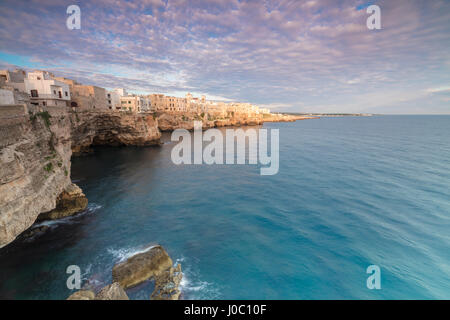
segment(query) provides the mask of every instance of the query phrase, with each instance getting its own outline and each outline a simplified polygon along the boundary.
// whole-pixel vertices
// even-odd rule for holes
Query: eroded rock
[[[122,112],[118,112],[92,111],[70,113],[72,144],[72,151],[74,155],[80,155],[92,152],[92,146],[100,145],[117,146],[146,146],[159,145],[161,134],[158,128],[157,120],[150,114],[138,114]]]
[[[88,200],[82,191],[80,187],[73,183],[70,183],[57,198],[56,203],[56,208],[48,212],[41,213],[38,217],[38,221],[59,219],[70,216],[85,210],[88,204]]]
[[[126,293],[123,289],[119,284],[120,283],[114,282],[116,283],[111,284],[100,290],[100,292],[96,295],[95,300],[129,300],[129,298]]]
[[[175,268],[171,267],[163,272],[159,275],[155,277],[155,288],[153,292],[150,297],[151,300],[178,300],[180,295],[179,285],[182,279],[182,273],[180,263]]]
[[[172,260],[167,253],[161,246],[157,245],[149,248],[147,251],[134,255],[127,260],[114,266],[112,272],[113,281],[119,283],[124,289],[137,285],[150,278],[159,276],[164,271],[172,267]]]
[[[30,115],[24,106],[13,105],[0,107],[0,248],[11,242],[24,231],[30,228],[41,212],[46,212],[55,208],[57,196],[70,184],[71,149],[70,123],[65,109],[58,107],[48,107],[46,111],[38,110]]]
[[[74,293],[67,298],[67,300],[94,300],[95,298],[95,294],[93,291],[87,290],[81,290]]]

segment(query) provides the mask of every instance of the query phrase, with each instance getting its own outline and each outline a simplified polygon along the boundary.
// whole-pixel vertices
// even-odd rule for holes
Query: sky
[[[109,0],[82,1],[68,0],[0,0],[0,69],[13,69],[17,66],[28,70],[45,69],[80,82],[108,88],[123,87],[134,93],[162,93],[179,96],[189,92],[195,95],[205,94],[209,99],[248,102],[280,112],[349,112],[399,114],[450,114],[450,0],[352,0],[288,0],[204,0],[129,0],[125,1]],[[69,30],[66,26],[67,6],[77,4],[81,11],[81,29]],[[381,8],[381,30],[369,30],[365,23],[369,17],[366,8],[373,3]]]

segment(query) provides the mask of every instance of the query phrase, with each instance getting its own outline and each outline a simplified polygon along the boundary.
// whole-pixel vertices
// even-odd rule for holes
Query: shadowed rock
[[[114,283],[110,285],[109,285],[104,288],[96,295],[95,300],[129,300],[129,298],[126,293],[121,287],[118,283]]]
[[[179,285],[182,279],[181,265],[179,263],[175,268],[171,267],[163,272],[159,275],[155,277],[155,288],[153,292],[150,297],[151,300],[178,300],[180,295]]]
[[[80,188],[76,184],[72,183],[57,197],[56,204],[56,208],[48,212],[42,213],[38,216],[38,221],[59,219],[64,217],[71,216],[84,210],[85,210],[88,204],[88,200]]]

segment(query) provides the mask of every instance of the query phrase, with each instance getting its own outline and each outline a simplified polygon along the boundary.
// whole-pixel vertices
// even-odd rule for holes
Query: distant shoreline
[[[286,112],[283,114],[299,116],[304,116],[323,117],[340,117],[351,116],[366,117],[375,116],[375,114],[367,113],[296,113]]]

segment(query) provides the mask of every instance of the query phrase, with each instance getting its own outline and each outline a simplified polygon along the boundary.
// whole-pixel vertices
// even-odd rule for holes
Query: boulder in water
[[[150,248],[144,252],[134,255],[125,261],[114,266],[112,272],[113,282],[117,282],[125,289],[137,285],[150,278],[159,276],[166,270],[172,267],[173,262],[165,250],[159,245]]]
[[[73,215],[86,209],[88,204],[88,200],[80,188],[76,184],[72,183],[59,195],[56,201],[56,208],[48,212],[41,213],[38,217],[37,221],[50,220],[58,219]]]

